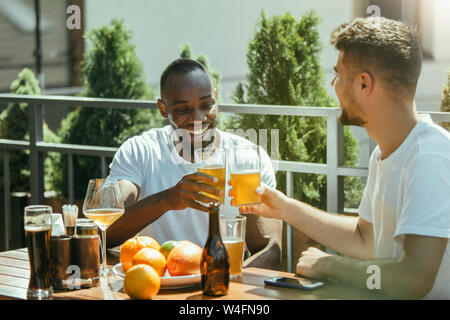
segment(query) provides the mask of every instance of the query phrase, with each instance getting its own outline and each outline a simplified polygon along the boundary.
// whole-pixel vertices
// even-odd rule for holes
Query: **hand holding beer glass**
[[[123,199],[117,180],[101,179],[91,179],[89,182],[87,191],[83,205],[83,212],[86,217],[92,219],[102,232],[102,269],[101,274],[105,277],[108,273],[106,261],[106,232],[107,228],[122,216],[125,210]]]
[[[220,205],[224,203],[225,194],[226,176],[226,153],[224,149],[204,148],[199,149],[195,150],[194,155],[195,163],[198,165],[197,170],[200,172],[205,173],[218,179],[218,182],[214,184],[208,184],[222,191],[223,194],[220,198],[214,195],[204,192],[202,194],[219,201]]]
[[[257,204],[261,204],[261,196],[254,191],[261,185],[260,171],[261,164],[258,146],[254,145],[252,146],[237,146],[232,148],[229,153],[228,160],[228,167],[230,171],[231,184],[233,192],[233,205],[238,207],[243,206]]]
[[[50,281],[50,251],[51,241],[52,219],[52,207],[43,205],[33,205],[25,207],[24,212],[24,227],[26,236],[26,240],[30,265],[30,278],[27,293],[27,297],[33,299],[41,299],[50,298],[53,292]]]

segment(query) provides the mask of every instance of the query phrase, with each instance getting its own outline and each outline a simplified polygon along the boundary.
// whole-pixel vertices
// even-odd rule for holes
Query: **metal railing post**
[[[104,156],[99,157],[101,158],[101,172],[102,178],[106,178],[106,160]]]
[[[30,177],[31,195],[31,204],[44,204],[44,154],[38,150],[37,143],[43,141],[43,105],[38,103],[39,104],[29,104],[28,108],[30,131],[30,169],[31,173]]]
[[[11,225],[11,213],[10,190],[10,186],[9,163],[9,152],[7,149],[3,149],[3,160],[4,182],[4,231],[5,249],[6,251],[10,249],[11,231],[10,229]]]
[[[68,159],[68,193],[69,203],[71,203],[71,205],[74,201],[74,185],[73,166],[73,155],[72,153],[68,153],[67,155]]]
[[[286,247],[287,257],[287,266],[288,272],[294,272],[292,264],[293,260],[293,230],[291,225],[286,223],[286,243],[287,249]],[[287,170],[286,175],[286,195],[290,198],[294,197],[293,196],[293,172]]]
[[[344,204],[343,177],[338,175],[338,168],[342,166],[344,162],[344,132],[343,126],[338,123],[337,116],[337,112],[335,115],[327,117],[327,148],[326,152],[327,164],[327,211],[336,213],[339,212],[343,212]]]

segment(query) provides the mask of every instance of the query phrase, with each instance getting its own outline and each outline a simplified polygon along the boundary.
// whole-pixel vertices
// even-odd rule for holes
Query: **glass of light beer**
[[[219,221],[222,240],[227,250],[229,256],[230,266],[230,278],[235,278],[241,276],[242,272],[242,268],[244,256],[245,241],[246,223],[246,217],[241,215],[221,215]]]
[[[231,185],[233,190],[234,206],[241,206],[261,203],[261,196],[256,193],[255,189],[261,185],[260,171],[261,165],[259,147],[255,145],[248,146],[234,146],[229,153],[228,162],[228,167],[230,171]]]
[[[223,197],[218,197],[213,195],[206,192],[202,192],[202,194],[219,201],[223,205],[225,196],[226,174],[226,153],[225,149],[203,148],[195,150],[194,157],[197,166],[197,170],[212,176],[218,179],[218,182],[214,184],[208,184],[217,188],[223,192]]]
[[[50,281],[51,272],[50,267],[50,253],[51,241],[52,219],[52,207],[43,205],[34,205],[25,207],[24,212],[24,226],[30,266],[30,275],[29,284],[27,292],[27,297],[31,299],[42,299],[51,298],[53,291]]]

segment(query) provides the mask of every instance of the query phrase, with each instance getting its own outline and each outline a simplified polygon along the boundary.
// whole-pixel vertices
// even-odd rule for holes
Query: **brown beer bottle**
[[[228,291],[230,266],[228,254],[221,238],[219,224],[219,206],[211,203],[209,206],[209,233],[205,244],[203,250],[200,269],[201,269],[201,287],[204,295],[211,296],[217,296],[226,295]]]

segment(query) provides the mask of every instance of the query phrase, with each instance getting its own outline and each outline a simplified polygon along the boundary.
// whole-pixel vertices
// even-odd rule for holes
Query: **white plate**
[[[188,287],[196,284],[201,282],[201,274],[194,275],[178,276],[170,276],[167,271],[163,277],[160,277],[161,281],[161,288],[166,289],[176,289]],[[125,278],[125,272],[120,262],[112,268],[114,274],[120,277]]]

